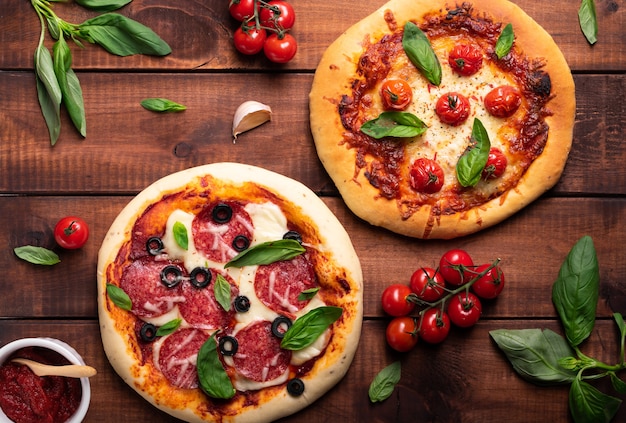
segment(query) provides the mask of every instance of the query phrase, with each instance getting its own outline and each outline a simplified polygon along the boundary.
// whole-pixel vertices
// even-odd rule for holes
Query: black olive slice
[[[221,223],[221,224],[229,222],[231,220],[233,212],[232,208],[227,204],[223,203],[219,203],[213,208],[212,213],[213,220],[217,223]]]
[[[144,323],[141,328],[140,331],[140,336],[143,341],[148,342],[152,342],[157,336],[157,330],[156,326],[150,323]]]
[[[163,251],[164,245],[162,241],[159,237],[152,237],[147,240],[146,245],[146,249],[149,254],[153,256],[159,255],[159,254]]]
[[[199,289],[207,287],[211,283],[212,277],[211,273],[210,273],[209,269],[202,267],[196,267],[191,271],[190,276],[190,281],[193,286]]]
[[[271,331],[273,335],[280,339],[284,337],[285,332],[291,327],[292,321],[288,318],[284,316],[277,316],[272,323]]]
[[[168,265],[162,269],[160,274],[161,282],[168,288],[173,288],[181,282],[182,278],[182,271],[177,267],[173,265]]]
[[[305,387],[304,383],[301,379],[297,378],[293,378],[287,382],[287,391],[290,395],[295,396],[299,396],[303,394]]]
[[[291,239],[295,240],[301,244],[302,244],[302,237],[300,233],[296,231],[290,230],[283,235],[283,239]]]
[[[238,342],[236,338],[231,336],[225,336],[219,339],[219,349],[221,353],[225,356],[233,356],[237,353],[238,347]]]
[[[250,309],[251,305],[249,298],[246,296],[240,295],[235,298],[234,302],[234,306],[236,311],[242,313],[242,312],[246,312]]]
[[[245,250],[249,247],[250,243],[250,241],[247,236],[241,235],[237,235],[234,239],[232,243],[233,248],[237,251],[240,252]]]

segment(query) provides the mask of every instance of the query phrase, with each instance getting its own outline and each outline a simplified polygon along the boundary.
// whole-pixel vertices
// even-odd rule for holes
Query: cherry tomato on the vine
[[[429,194],[435,193],[441,190],[444,182],[444,173],[442,168],[435,160],[427,158],[418,158],[413,163],[409,171],[410,178],[409,182],[412,189],[418,192]]]
[[[483,57],[480,49],[472,45],[466,44],[458,44],[449,52],[448,62],[453,70],[460,75],[465,76],[469,76],[479,71],[482,65]]]
[[[507,159],[503,152],[497,148],[492,147],[489,152],[487,162],[482,172],[482,177],[486,180],[495,179],[501,176],[504,172],[508,163]]]
[[[401,352],[406,352],[412,349],[418,341],[417,322],[415,318],[407,316],[400,317],[397,317],[391,320],[386,329],[386,339],[389,346],[395,350]]]
[[[297,51],[297,43],[295,39],[291,34],[287,33],[277,34],[279,33],[272,33],[267,37],[263,49],[265,56],[271,61],[277,63],[285,63],[290,61],[295,55]]]
[[[67,249],[78,249],[85,245],[89,237],[89,229],[87,223],[82,218],[74,216],[67,216],[58,221],[54,229],[54,236],[55,240],[60,247]]]
[[[265,5],[261,5],[259,14],[261,26],[278,29],[290,29],[294,26],[295,20],[295,12],[291,4],[282,0],[273,0],[268,2],[267,7]]]
[[[237,20],[241,22],[248,18],[254,17],[255,0],[230,0],[229,11],[232,17]]]
[[[399,79],[388,79],[383,82],[380,89],[380,94],[384,110],[405,110],[410,104],[413,97],[413,93],[411,87],[405,80]]]
[[[388,314],[395,317],[408,315],[415,308],[415,303],[408,300],[409,297],[412,293],[411,289],[408,285],[400,284],[391,284],[383,291],[381,299],[383,310]]]
[[[250,27],[245,23],[235,31],[233,38],[235,47],[241,54],[252,55],[259,53],[263,48],[267,37],[266,30],[261,28]]]
[[[451,249],[443,254],[440,260],[439,271],[442,275],[445,281],[450,285],[456,287],[468,282],[472,279],[474,263],[470,255],[465,250],[459,249]]]
[[[458,327],[467,328],[476,324],[480,317],[482,312],[482,306],[478,297],[470,292],[462,292],[455,295],[448,301],[447,308],[447,312],[452,323]]]
[[[512,116],[517,110],[521,104],[521,95],[518,89],[512,86],[504,85],[493,89],[484,97],[484,104],[487,111],[495,117],[504,118]]]
[[[436,104],[435,111],[441,121],[452,126],[457,126],[466,121],[470,114],[470,104],[468,98],[461,94],[454,92],[449,92],[440,97]]]
[[[421,321],[419,329],[419,337],[428,343],[435,344],[442,342],[448,336],[450,329],[450,318],[446,313],[437,308],[432,308],[425,310],[421,318]]]
[[[502,292],[505,282],[504,274],[499,266],[496,265],[489,270],[485,275],[481,277],[473,283],[471,289],[479,297],[485,299],[494,299]],[[478,266],[475,271],[477,274],[481,274],[489,268],[491,264],[483,264],[485,265]]]
[[[435,269],[427,267],[423,267],[416,270],[412,275],[410,281],[410,287],[417,297],[427,302],[434,302],[442,298],[445,292],[445,281],[439,272]]]

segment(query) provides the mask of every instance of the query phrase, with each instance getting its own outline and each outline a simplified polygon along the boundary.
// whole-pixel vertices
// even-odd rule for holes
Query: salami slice
[[[192,225],[193,238],[196,249],[209,259],[219,263],[227,262],[240,252],[246,249],[252,239],[253,229],[252,221],[242,204],[235,202],[220,202],[211,205],[194,217]]]
[[[203,344],[207,341],[209,335],[203,331],[195,329],[181,329],[164,338],[155,357],[155,364],[160,370],[165,377],[172,385],[185,389],[192,389],[197,388],[199,384],[196,365],[198,352]]]
[[[132,300],[132,311],[135,315],[146,318],[156,317],[164,314],[173,309],[176,304],[185,300],[180,291],[180,283],[176,284],[174,282],[177,272],[184,276],[185,272],[182,267],[169,261],[156,261],[147,257],[133,262],[124,269],[120,282],[120,286]],[[161,275],[163,271],[171,281],[172,287],[167,287],[162,281]]]
[[[210,275],[210,282],[204,287],[197,287],[190,283],[183,284],[181,291],[186,301],[179,304],[179,310],[183,318],[192,326],[199,329],[219,329],[229,326],[235,314],[235,308],[231,306],[230,311],[227,312],[216,300],[214,287],[217,279],[217,272],[213,269],[206,269]],[[231,296],[231,302],[238,294],[238,290],[231,278],[227,275],[222,275],[230,285]]]
[[[257,321],[238,331],[235,335],[238,345],[237,353],[233,357],[233,362],[235,370],[244,377],[257,382],[265,382],[273,380],[284,374],[288,368],[291,357],[291,351],[280,348],[280,339],[273,335],[271,329],[272,323],[268,321]]]
[[[299,294],[303,291],[317,286],[317,278],[312,264],[306,255],[301,255],[287,261],[278,261],[268,265],[260,266],[256,272],[254,285],[256,295],[266,306],[280,314],[286,314],[290,316],[303,308],[307,305],[308,301],[302,301],[298,300]]]

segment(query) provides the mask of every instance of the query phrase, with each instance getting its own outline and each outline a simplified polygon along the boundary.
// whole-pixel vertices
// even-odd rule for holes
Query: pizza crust
[[[347,233],[341,224],[320,198],[302,184],[279,174],[253,166],[233,163],[215,163],[185,170],[165,177],[155,182],[140,193],[122,210],[109,229],[100,249],[97,271],[98,285],[98,308],[102,341],[107,357],[115,370],[125,382],[156,407],[180,419],[190,422],[269,422],[294,413],[312,403],[343,378],[351,363],[359,342],[363,310],[362,272],[358,258]],[[179,191],[192,181],[210,174],[236,191],[238,185],[251,182],[265,188],[298,208],[315,227],[326,256],[332,258],[334,266],[344,273],[345,280],[350,286],[350,293],[341,299],[347,311],[340,320],[335,323],[330,346],[325,353],[315,364],[312,371],[304,375],[305,391],[301,396],[295,397],[288,394],[285,389],[259,390],[257,405],[244,404],[245,397],[237,397],[226,407],[221,408],[227,415],[217,415],[210,405],[211,401],[198,389],[186,390],[169,387],[153,382],[160,377],[151,372],[152,366],[146,366],[139,362],[138,345],[129,333],[134,333],[134,324],[127,316],[127,312],[115,306],[106,295],[107,267],[114,262],[119,250],[129,238],[136,218],[142,214],[146,208],[157,202],[165,195]]]
[[[375,12],[351,27],[329,46],[318,66],[310,94],[310,123],[319,158],[336,185],[348,207],[359,217],[374,225],[383,227],[398,233],[419,238],[452,238],[469,234],[491,226],[509,217],[539,197],[556,184],[563,170],[571,147],[575,115],[575,90],[572,75],[565,59],[550,35],[518,6],[505,0],[478,0],[469,2],[479,14],[484,13],[496,22],[512,23],[515,31],[515,46],[529,57],[545,59],[544,70],[550,75],[553,96],[548,105],[553,114],[545,119],[550,128],[547,142],[543,152],[526,171],[516,187],[503,195],[469,211],[432,218],[430,206],[423,206],[407,220],[402,218],[395,199],[385,199],[369,182],[362,171],[355,175],[356,149],[348,149],[342,143],[344,130],[337,108],[342,95],[351,93],[350,83],[357,75],[357,62],[363,50],[364,40],[375,41],[389,31],[385,15],[391,12],[398,26],[402,27],[409,19],[418,23],[427,13],[445,10],[446,6],[453,8],[459,3],[438,0],[391,0]]]

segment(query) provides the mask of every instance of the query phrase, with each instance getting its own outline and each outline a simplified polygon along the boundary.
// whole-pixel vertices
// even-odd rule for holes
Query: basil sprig
[[[54,252],[50,250],[43,247],[33,246],[28,245],[14,248],[14,253],[21,259],[33,264],[44,265],[52,265],[56,264],[60,262],[58,255]]]
[[[148,98],[141,101],[140,104],[146,109],[151,111],[160,112],[180,112],[186,110],[186,106],[168,99],[162,98]]]
[[[501,59],[506,56],[509,52],[513,44],[514,40],[514,34],[512,24],[508,23],[502,31],[500,35],[497,40],[495,50],[498,59]]]
[[[305,252],[305,248],[296,240],[292,239],[284,239],[280,240],[264,242],[256,245],[255,246],[243,251],[225,264],[224,268],[233,267],[238,268],[251,265],[261,265],[270,264],[278,261],[289,260]]]
[[[176,221],[173,226],[173,232],[174,238],[179,247],[185,250],[188,250],[188,242],[189,244],[188,236],[188,232],[186,227],[182,222]]]
[[[400,380],[401,376],[401,361],[397,361],[382,369],[375,377],[369,387],[368,394],[371,402],[374,403],[383,401],[391,396],[395,387]]]
[[[475,186],[479,182],[483,170],[487,162],[490,149],[490,142],[488,134],[480,119],[474,118],[473,127],[471,136],[470,145],[457,162],[456,168],[457,178],[460,184],[465,187]]]
[[[427,129],[426,124],[413,114],[408,112],[383,112],[376,118],[363,123],[360,129],[365,134],[377,139],[385,137],[415,137],[424,133]]]
[[[96,11],[107,12],[111,11],[116,10],[130,3],[133,0],[75,0],[75,2],[84,7]]]
[[[220,399],[229,399],[233,397],[236,392],[229,377],[224,368],[218,354],[217,347],[217,343],[215,339],[216,331],[202,346],[199,351],[197,357],[197,369],[198,377],[201,389],[210,397]]]
[[[598,25],[596,12],[595,1],[593,0],[582,0],[578,13],[579,24],[582,31],[589,44],[594,45],[597,41]]]
[[[432,47],[430,41],[424,33],[418,26],[411,22],[407,22],[404,27],[402,43],[405,52],[411,61],[426,78],[434,85],[440,86],[442,77],[442,70],[441,65]]]
[[[293,350],[300,350],[305,348],[312,344],[325,330],[341,316],[343,309],[339,307],[331,306],[324,306],[313,309],[303,316],[295,320],[292,325],[285,333],[280,345],[282,349]]]
[[[124,290],[117,286],[107,282],[106,289],[107,294],[113,303],[117,306],[124,310],[128,311],[132,309],[132,301],[128,295]]]
[[[609,422],[616,414],[621,404],[621,399],[603,393],[597,388],[585,381],[585,379],[597,379],[608,376],[615,390],[621,393],[626,393],[626,383],[617,376],[618,371],[626,370],[625,356],[626,324],[621,313],[614,313],[614,318],[620,333],[620,347],[619,362],[613,365],[609,365],[587,356],[580,351],[579,345],[590,337],[595,324],[596,311],[599,294],[599,268],[596,251],[590,236],[584,236],[573,246],[562,265],[552,290],[552,299],[564,329],[565,337],[549,330],[533,329],[509,330],[503,329],[491,331],[490,335],[509,360],[518,374],[525,379],[537,385],[555,385],[570,384],[569,401],[570,411],[575,423],[590,422]]]

